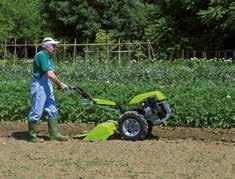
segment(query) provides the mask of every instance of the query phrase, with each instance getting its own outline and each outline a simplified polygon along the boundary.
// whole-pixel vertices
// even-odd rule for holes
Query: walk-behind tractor
[[[122,139],[129,140],[144,140],[147,135],[151,135],[151,133],[153,126],[158,125],[163,122],[170,117],[171,111],[165,96],[162,92],[158,91],[158,90],[141,94],[134,97],[130,100],[128,107],[124,108],[118,103],[108,100],[94,99],[80,88],[78,87],[69,87],[69,91],[77,93],[84,98],[91,101],[96,105],[104,105],[112,107],[116,109],[120,112],[120,116],[118,120],[117,126],[117,130],[116,132],[120,135]]]

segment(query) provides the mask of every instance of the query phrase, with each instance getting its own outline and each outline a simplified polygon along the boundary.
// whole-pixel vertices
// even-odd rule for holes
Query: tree
[[[46,30],[43,25],[45,24],[40,17],[39,5],[39,1],[37,0],[1,0],[0,5],[0,39],[2,42],[5,38],[9,40],[13,38],[25,40],[29,40],[34,39],[38,37],[41,37],[44,33],[45,35]]]
[[[230,48],[234,47],[234,42],[232,46],[232,39],[234,39],[234,35],[233,24],[235,24],[233,17],[233,13],[231,12],[234,6],[232,2],[234,0],[206,0],[202,1],[194,0],[159,0],[157,1],[146,1],[148,4],[153,5],[156,10],[150,11],[150,19],[147,21],[149,22],[145,30],[146,37],[151,38],[156,40],[156,44],[166,49],[167,48],[178,49],[176,48],[191,49],[204,49],[202,50],[217,49],[228,48],[228,44],[230,44]]]
[[[229,30],[228,31],[227,37],[226,38],[226,42],[229,42],[225,44],[225,48],[231,49],[235,49],[234,40],[235,42],[235,2],[233,2],[230,4],[228,16],[226,23],[229,25],[227,25]]]
[[[229,13],[232,18],[232,11],[231,13],[232,7],[232,0],[210,0],[207,8],[205,9],[200,9],[198,13],[197,12],[198,17],[204,25],[206,25],[207,32],[208,36],[207,41],[211,43],[210,47],[214,48],[218,48],[220,49],[226,47],[228,43],[233,43],[228,39],[230,39],[230,35],[232,35],[233,31],[230,24],[234,24],[235,23],[235,19],[229,18]],[[230,21],[230,23],[227,22]]]
[[[111,32],[117,37],[130,38],[143,38],[138,34],[143,34],[141,27],[140,20],[141,16],[136,15],[140,9],[141,1],[131,0],[86,0],[43,0],[42,5],[42,12],[50,27],[54,32],[62,37],[66,37],[67,39],[71,39],[76,38],[83,42],[87,38],[94,40],[96,34],[99,30],[103,30]]]

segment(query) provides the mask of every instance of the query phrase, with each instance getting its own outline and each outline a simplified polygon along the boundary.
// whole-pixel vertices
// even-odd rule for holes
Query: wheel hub
[[[124,134],[127,136],[132,137],[137,135],[140,131],[140,126],[139,122],[135,119],[134,118],[130,118],[126,120],[125,120],[122,127],[123,129]]]

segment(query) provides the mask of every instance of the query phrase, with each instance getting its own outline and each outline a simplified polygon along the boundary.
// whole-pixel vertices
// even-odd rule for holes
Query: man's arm
[[[68,88],[68,86],[61,82],[53,71],[47,71],[46,73],[49,78],[58,86],[58,88],[63,90],[67,88]]]

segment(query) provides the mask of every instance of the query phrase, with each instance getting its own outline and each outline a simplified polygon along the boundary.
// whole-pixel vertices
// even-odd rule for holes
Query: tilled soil
[[[143,141],[138,141],[134,142],[121,140],[117,138],[111,140],[99,142],[87,142],[77,139],[73,139],[72,137],[84,131],[93,128],[95,124],[80,124],[76,125],[60,124],[61,133],[71,136],[70,140],[65,142],[49,141],[48,140],[42,143],[31,143],[26,140],[27,132],[27,124],[24,122],[5,122],[0,124],[0,178],[99,178],[103,179],[108,178],[150,178],[154,179],[159,178],[219,178],[217,179],[226,178],[231,179],[235,178],[235,129],[217,129],[170,127],[155,127],[153,130],[153,137]],[[46,123],[42,123],[38,125],[39,136],[47,139],[48,133]]]
[[[164,140],[166,139],[168,140],[187,139],[204,141],[208,142],[209,141],[213,141],[231,143],[235,143],[235,128],[229,129],[218,129],[198,128],[194,128],[172,127],[164,127],[158,126],[153,128],[152,135],[153,133],[153,138],[160,138]],[[26,137],[27,133],[27,123],[25,122],[4,122],[0,123],[0,137],[13,137],[19,139],[23,139]],[[88,131],[91,129],[95,126],[93,123],[86,124],[82,123],[84,124],[60,124],[60,129],[63,134],[66,134],[70,136],[74,136],[84,131]],[[39,136],[48,136],[48,132],[47,125],[44,121],[38,125],[38,132]]]

